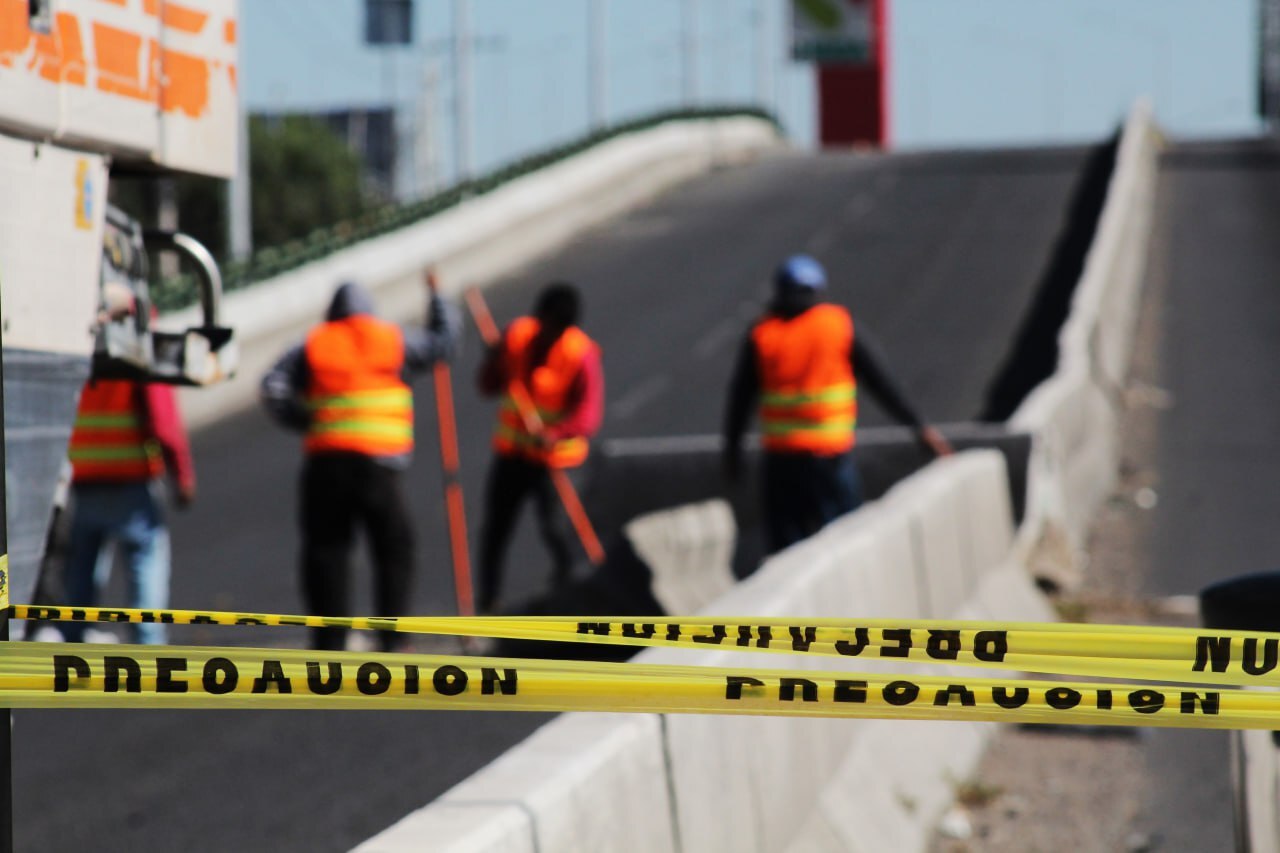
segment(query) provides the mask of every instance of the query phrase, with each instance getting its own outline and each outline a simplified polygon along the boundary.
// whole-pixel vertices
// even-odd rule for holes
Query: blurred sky
[[[1139,93],[1152,96],[1160,122],[1176,136],[1249,134],[1259,129],[1253,113],[1257,49],[1257,0],[891,0],[892,144],[904,148],[1038,144],[1099,138],[1109,131]],[[454,0],[416,0],[414,47],[372,48],[363,46],[363,0],[241,0],[243,76],[247,106],[253,111],[399,104],[407,134],[433,146],[436,179],[448,184],[454,171],[449,38]],[[789,4],[786,0],[606,0],[608,118],[613,121],[683,104],[682,14],[689,4],[697,10],[697,100],[702,103],[766,101],[799,144],[811,145],[814,137],[814,84],[811,68],[787,59]],[[476,39],[473,55],[475,169],[480,172],[585,132],[588,124],[588,0],[470,0],[470,28]],[[419,168],[425,181],[428,157],[422,149]],[[435,98],[424,83],[435,70]],[[756,49],[761,26],[768,52]]]

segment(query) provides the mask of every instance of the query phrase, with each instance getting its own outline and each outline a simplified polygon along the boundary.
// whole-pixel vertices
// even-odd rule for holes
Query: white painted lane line
[[[806,248],[811,254],[821,255],[829,248],[836,238],[842,235],[850,224],[870,213],[875,205],[875,196],[871,193],[864,191],[856,194],[847,202],[836,216],[832,218],[807,241]]]
[[[745,331],[742,321],[736,316],[731,314],[717,322],[697,343],[694,348],[695,359],[706,360],[716,355],[718,351],[730,341],[738,339]]]
[[[628,391],[611,406],[610,413],[619,418],[629,419],[666,390],[670,383],[666,375],[660,374],[649,377]]]
[[[692,435],[688,436],[676,436],[622,439],[611,439],[604,442],[602,448],[609,457],[646,456],[661,454],[666,455],[719,452],[723,445],[723,441],[720,435]]]
[[[762,302],[743,300],[734,311],[729,312],[700,338],[694,349],[694,355],[699,360],[705,360],[718,355],[721,348],[727,343],[741,340],[754,320],[760,316],[763,306]]]

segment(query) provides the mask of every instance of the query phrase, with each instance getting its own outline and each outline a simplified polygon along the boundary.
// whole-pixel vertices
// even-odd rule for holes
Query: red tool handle
[[[457,611],[460,616],[473,616],[475,611],[465,514],[465,506],[459,473],[460,469],[455,412],[452,391],[451,371],[447,362],[439,361],[433,367],[433,372],[445,502],[454,575]],[[426,275],[427,286],[435,293],[437,286],[434,272],[429,270]]]
[[[459,474],[460,470],[450,368],[445,362],[436,362],[433,372],[436,395],[445,501],[453,566],[458,615],[474,616],[474,603],[463,494]]]

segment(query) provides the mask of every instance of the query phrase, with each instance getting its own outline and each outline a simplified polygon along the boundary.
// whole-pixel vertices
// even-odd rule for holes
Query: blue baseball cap
[[[827,281],[825,270],[820,263],[810,256],[801,254],[789,257],[781,264],[775,273],[774,282],[778,289],[794,289],[817,290],[825,288]]]

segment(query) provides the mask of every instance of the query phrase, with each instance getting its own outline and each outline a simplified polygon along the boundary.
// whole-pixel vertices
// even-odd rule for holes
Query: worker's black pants
[[[765,452],[763,459],[763,492],[768,553],[775,553],[815,533],[836,518],[856,509],[862,502],[861,483],[850,452],[828,455],[820,455],[803,452]]]
[[[484,523],[481,535],[480,583],[478,605],[481,612],[491,612],[500,595],[504,559],[522,504],[529,495],[533,495],[540,533],[551,555],[554,581],[557,585],[567,582],[571,576],[572,556],[567,520],[561,508],[549,472],[545,466],[520,457],[496,454],[490,469],[487,486]]]
[[[303,543],[301,563],[302,587],[309,614],[329,616],[352,616],[349,562],[357,526],[365,529],[372,553],[374,570],[374,615],[397,616],[407,613],[412,576],[413,536],[403,497],[400,472],[360,453],[326,453],[309,455],[302,473],[300,518]],[[313,648],[338,651],[345,646],[346,630],[338,628],[313,628]],[[395,633],[381,631],[380,640],[383,650],[393,650],[398,645]]]

